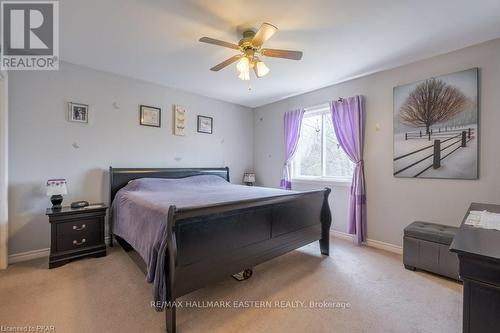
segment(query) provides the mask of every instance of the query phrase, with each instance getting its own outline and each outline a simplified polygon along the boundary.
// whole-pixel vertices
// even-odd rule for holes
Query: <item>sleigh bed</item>
[[[157,310],[165,310],[167,332],[174,333],[176,329],[176,314],[175,301],[179,297],[236,273],[246,270],[247,274],[252,267],[318,240],[322,254],[329,255],[329,231],[331,223],[331,215],[328,203],[329,189],[304,192],[287,191],[229,184],[229,168],[161,169],[125,169],[110,168],[110,188],[112,211],[110,230],[110,242],[112,247],[114,237],[127,250],[134,249],[139,253],[147,268],[147,280],[154,284],[154,299]]]

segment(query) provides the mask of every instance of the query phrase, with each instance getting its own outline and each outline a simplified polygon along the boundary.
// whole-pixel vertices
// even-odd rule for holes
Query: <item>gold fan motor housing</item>
[[[243,32],[243,37],[239,42],[238,44],[241,49],[248,57],[253,58],[253,57],[255,53],[258,49],[253,46],[252,41],[256,33],[257,32],[255,32],[251,30],[248,30]]]

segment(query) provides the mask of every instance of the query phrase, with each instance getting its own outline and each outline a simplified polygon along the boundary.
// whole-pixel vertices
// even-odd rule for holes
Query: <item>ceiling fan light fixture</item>
[[[245,56],[238,61],[237,66],[236,66],[238,71],[242,73],[245,72],[249,72],[250,68],[250,64],[249,59]]]
[[[246,81],[250,80],[250,75],[249,70],[245,71],[241,71],[238,77],[242,80]]]
[[[255,67],[256,65],[256,72],[258,77],[262,77],[268,74],[270,70],[267,65],[263,62],[261,61],[257,61]]]
[[[258,58],[260,56],[296,60],[301,60],[303,54],[302,51],[298,51],[279,49],[264,48],[263,44],[272,37],[277,30],[277,27],[269,23],[263,23],[257,31],[251,30],[243,31],[243,38],[240,39],[237,44],[224,41],[208,37],[203,37],[198,40],[201,42],[237,50],[240,52],[213,67],[209,70],[216,72],[232,64],[236,63],[239,78],[246,81],[250,80],[250,71],[253,71],[257,78],[263,77],[268,74],[270,70],[268,66]]]

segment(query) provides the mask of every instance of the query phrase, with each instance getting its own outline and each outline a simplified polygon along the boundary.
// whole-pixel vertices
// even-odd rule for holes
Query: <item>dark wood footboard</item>
[[[177,210],[175,206],[170,206],[168,225],[168,262],[165,268],[168,277],[167,294],[167,304],[175,304],[176,298],[250,267],[254,266],[318,240],[320,244],[321,254],[329,255],[329,231],[331,223],[331,217],[328,201],[330,189],[300,193],[267,199],[251,200],[219,205]],[[169,333],[175,332],[175,308],[166,308],[167,329]]]
[[[169,207],[166,235],[167,243],[167,259],[165,264],[166,288],[166,305],[174,304],[177,298],[198,289],[225,278],[230,275],[252,267],[301,247],[315,241],[319,241],[321,253],[329,256],[329,233],[331,222],[331,216],[328,199],[331,190],[326,188],[322,190],[294,193],[268,198],[236,201],[228,203],[178,209],[174,206]],[[214,174],[229,180],[229,169],[111,169],[111,202],[118,190],[130,180],[143,177],[179,178],[202,174]],[[176,329],[176,308],[167,306],[165,310],[166,314],[166,325],[168,333],[174,333]]]

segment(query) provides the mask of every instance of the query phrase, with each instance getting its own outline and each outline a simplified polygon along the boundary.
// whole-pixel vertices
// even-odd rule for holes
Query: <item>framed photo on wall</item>
[[[140,105],[140,125],[154,127],[161,127],[161,108],[143,105]]]
[[[85,123],[86,125],[88,122],[88,112],[89,106],[85,104],[70,102],[68,104],[68,120],[71,122]]]
[[[213,132],[213,118],[211,117],[198,115],[197,118],[197,132],[202,133],[208,134],[212,134]]]

